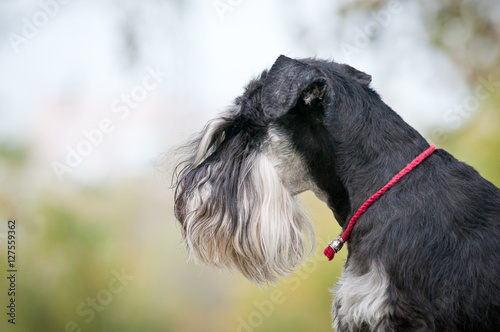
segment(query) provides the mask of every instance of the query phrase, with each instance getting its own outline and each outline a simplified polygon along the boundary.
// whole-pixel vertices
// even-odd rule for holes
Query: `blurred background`
[[[0,255],[2,271],[0,282],[1,331],[330,331],[330,290],[339,277],[346,251],[329,264],[322,256],[323,246],[340,232],[331,212],[309,192],[300,197],[317,230],[317,252],[305,266],[275,286],[258,288],[234,272],[218,271],[188,262],[173,213],[173,196],[170,187],[171,151],[227,107],[243,90],[244,85],[282,54],[292,57],[319,57],[347,63],[374,76],[372,85],[392,108],[433,143],[475,167],[486,178],[500,186],[500,3],[495,0],[392,1],[220,0],[106,0],[7,0],[0,2]],[[7,220],[16,219],[17,313],[15,326],[7,322]]]

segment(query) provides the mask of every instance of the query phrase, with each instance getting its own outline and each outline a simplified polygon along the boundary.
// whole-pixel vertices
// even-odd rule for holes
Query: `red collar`
[[[366,201],[356,212],[349,222],[347,227],[340,237],[335,239],[330,242],[328,247],[324,250],[324,254],[328,257],[329,261],[333,260],[335,254],[340,250],[345,242],[349,239],[352,229],[357,221],[366,210],[381,196],[390,188],[400,180],[401,178],[412,170],[425,159],[435,151],[435,145],[430,145],[430,147],[417,157],[396,175],[383,187]]]

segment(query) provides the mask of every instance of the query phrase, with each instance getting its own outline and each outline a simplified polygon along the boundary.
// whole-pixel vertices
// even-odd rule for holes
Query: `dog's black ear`
[[[346,73],[358,82],[362,84],[368,85],[371,81],[372,79],[371,75],[367,74],[352,67],[346,64],[341,64],[342,67]]]
[[[274,119],[283,115],[295,105],[301,96],[306,104],[310,104],[315,99],[321,99],[325,91],[325,80],[319,70],[312,66],[302,62],[281,55],[276,61],[269,71],[265,79],[262,91],[262,105],[264,114],[269,118]]]

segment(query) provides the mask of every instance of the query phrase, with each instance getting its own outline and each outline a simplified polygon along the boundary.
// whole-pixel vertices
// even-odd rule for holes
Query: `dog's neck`
[[[349,219],[371,194],[375,193],[414,158],[429,146],[423,137],[382,101],[376,92],[367,87],[361,88],[357,86],[358,92],[362,97],[345,101],[336,99],[335,95],[325,96],[325,101],[310,105],[299,103],[285,116],[277,121],[277,125],[305,162],[315,188],[306,188],[313,190],[319,198],[326,202],[341,226],[345,225]],[[322,108],[326,103],[328,110]],[[324,115],[319,119],[319,113]],[[287,174],[296,172],[281,172]],[[328,111],[331,107],[335,111]]]
[[[367,116],[376,118],[365,122],[364,128],[351,129],[346,125],[331,129],[334,135],[338,135],[340,130],[345,131],[341,134],[348,139],[332,143],[335,169],[335,175],[330,180],[330,187],[327,191],[328,195],[328,204],[333,211],[340,225],[345,226],[352,215],[369,197],[387,183],[397,173],[429,146],[424,138],[386,105],[377,107],[378,113],[383,109],[383,114],[377,114],[373,111],[366,112]],[[385,138],[381,133],[385,133]]]

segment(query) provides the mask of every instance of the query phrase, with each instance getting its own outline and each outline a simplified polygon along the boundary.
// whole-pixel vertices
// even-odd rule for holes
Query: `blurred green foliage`
[[[330,295],[327,290],[341,271],[342,255],[333,263],[327,264],[319,250],[310,263],[279,284],[259,289],[235,273],[223,273],[191,264],[186,264],[186,254],[181,242],[179,230],[171,212],[172,193],[162,187],[163,183],[154,179],[139,178],[91,187],[69,183],[56,190],[52,188],[38,193],[28,204],[34,204],[17,218],[17,290],[18,311],[15,331],[60,331],[81,329],[85,331],[235,331],[240,328],[245,332],[245,324],[260,331],[274,331],[285,328],[291,331],[308,329],[325,330],[330,324]],[[323,230],[318,250],[338,232],[338,227],[330,227],[333,223],[331,212],[310,194],[305,194],[303,199],[315,213],[313,217]],[[115,286],[112,281],[122,270],[133,279],[109,300],[106,294]],[[1,331],[14,331],[4,318],[0,323]],[[0,198],[8,198],[10,189],[1,187]],[[279,302],[273,302],[273,291],[280,291]],[[1,250],[0,260],[6,262],[5,252]],[[8,285],[2,281],[0,286],[4,291]],[[2,158],[2,167],[11,162]],[[25,168],[27,165],[17,163],[15,167]]]

